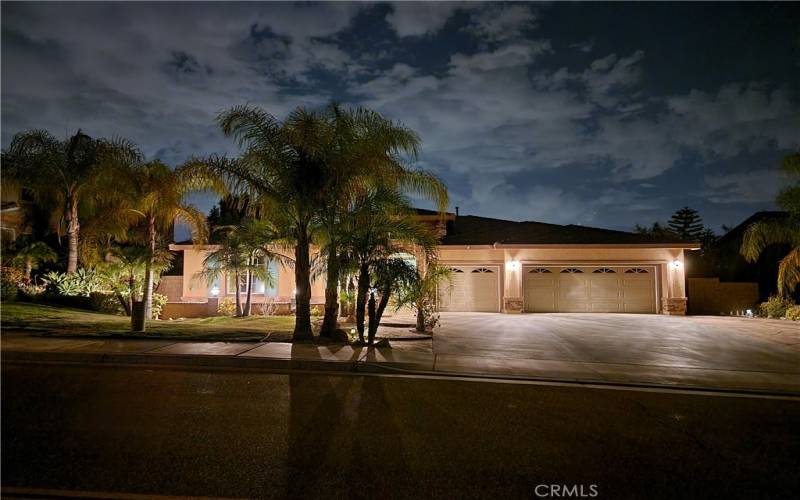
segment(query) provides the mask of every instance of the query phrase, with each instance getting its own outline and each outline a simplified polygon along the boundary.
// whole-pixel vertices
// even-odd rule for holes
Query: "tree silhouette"
[[[667,223],[668,228],[681,238],[690,241],[699,241],[702,239],[704,228],[701,217],[697,211],[688,207],[685,207],[675,212]]]

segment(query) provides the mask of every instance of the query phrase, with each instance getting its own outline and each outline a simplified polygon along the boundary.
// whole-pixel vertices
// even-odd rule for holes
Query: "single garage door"
[[[568,266],[566,267],[534,267],[525,269],[525,311],[530,312],[608,312],[631,313],[656,313],[655,284],[655,271],[653,267],[585,266]]]
[[[439,307],[441,311],[462,312],[497,312],[499,307],[499,277],[497,268],[491,267],[451,267],[452,273],[452,283],[445,282],[439,286]]]

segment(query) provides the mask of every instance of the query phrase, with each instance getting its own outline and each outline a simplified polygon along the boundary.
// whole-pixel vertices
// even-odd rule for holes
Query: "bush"
[[[40,296],[44,294],[46,290],[46,285],[32,284],[22,284],[19,288],[19,293],[24,297],[28,299],[35,299]]]
[[[760,304],[759,309],[760,315],[770,318],[784,318],[788,308],[792,306],[792,302],[777,296],[771,296],[767,301]]]
[[[319,305],[315,305],[310,308],[310,315],[313,316],[321,316],[322,314],[322,309]]]
[[[97,275],[93,271],[81,268],[74,273],[59,273],[54,271],[46,274],[42,277],[42,281],[46,284],[48,293],[49,292],[64,296],[79,296],[88,297],[94,292],[100,291],[100,281]]]
[[[100,312],[119,315],[126,315],[125,310],[115,294],[106,292],[94,292],[89,295],[91,309]]]
[[[225,316],[234,316],[236,313],[236,305],[233,299],[229,298],[225,298],[219,302],[218,309],[218,314]]]
[[[0,300],[5,301],[12,301],[16,300],[19,288],[27,283],[24,273],[18,269],[4,266],[5,267],[0,268]]]
[[[787,308],[785,313],[785,317],[790,320],[795,321],[800,321],[800,305],[794,305]]]
[[[152,312],[153,318],[160,318],[161,313],[163,310],[164,306],[168,301],[168,296],[154,292],[152,296]]]

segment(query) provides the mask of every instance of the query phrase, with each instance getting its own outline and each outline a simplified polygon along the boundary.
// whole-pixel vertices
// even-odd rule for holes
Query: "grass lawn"
[[[106,337],[119,336],[148,338],[237,341],[249,340],[256,341],[268,338],[272,341],[289,340],[294,326],[294,316],[257,316],[245,318],[222,317],[194,318],[179,320],[156,320],[147,322],[146,333],[131,333],[130,328],[130,318],[82,310],[19,302],[5,302],[0,310],[0,325],[4,332],[23,332],[52,336],[83,336]]]

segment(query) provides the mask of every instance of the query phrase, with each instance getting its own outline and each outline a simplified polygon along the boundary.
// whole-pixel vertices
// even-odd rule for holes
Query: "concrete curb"
[[[36,362],[102,364],[148,365],[186,367],[206,367],[262,369],[297,370],[322,371],[355,371],[356,361],[334,361],[245,357],[210,355],[141,354],[119,353],[94,353],[60,352],[2,351],[2,362]]]
[[[2,362],[128,365],[171,367],[298,371],[405,375],[447,378],[520,381],[564,384],[580,386],[596,386],[687,391],[701,393],[724,393],[748,395],[800,398],[800,392],[776,389],[771,390],[754,388],[710,386],[683,384],[664,384],[614,380],[590,377],[579,378],[569,377],[550,377],[451,371],[414,368],[411,364],[404,368],[401,363],[365,361],[366,354],[357,360],[333,361],[306,359],[290,359],[212,355],[189,355],[136,353],[103,353],[44,351],[2,351]]]

